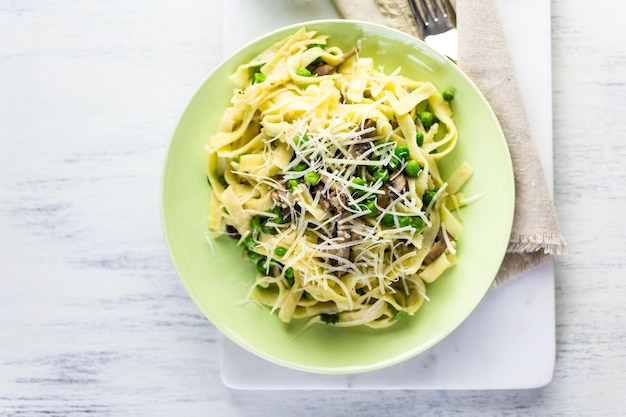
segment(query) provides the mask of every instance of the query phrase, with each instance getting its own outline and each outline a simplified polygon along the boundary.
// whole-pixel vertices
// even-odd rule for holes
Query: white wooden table
[[[161,234],[158,201],[161,166],[170,135],[192,92],[222,57],[222,1],[76,0],[0,0],[0,415],[223,416],[411,416],[415,415],[464,416],[622,416],[626,407],[626,310],[625,255],[626,243],[622,215],[626,200],[624,168],[626,136],[626,30],[622,24],[626,5],[610,1],[552,0],[553,46],[554,193],[563,231],[569,243],[569,255],[556,260],[556,367],[553,382],[541,389],[497,391],[326,391],[254,392],[230,390],[221,383],[219,361],[220,335],[201,315],[177,280]]]

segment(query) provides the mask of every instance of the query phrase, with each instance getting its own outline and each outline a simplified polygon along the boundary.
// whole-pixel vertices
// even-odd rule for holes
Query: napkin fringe
[[[519,234],[513,233],[510,239],[507,253],[527,253],[542,252],[548,255],[565,255],[566,242],[561,235],[540,233],[530,234]]]

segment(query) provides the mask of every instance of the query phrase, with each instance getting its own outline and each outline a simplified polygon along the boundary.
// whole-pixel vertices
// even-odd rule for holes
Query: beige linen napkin
[[[497,8],[492,0],[451,0],[456,10],[459,39],[458,65],[470,76],[490,103],[499,120],[507,140],[515,173],[516,199],[513,227],[506,255],[493,285],[498,285],[521,274],[525,271],[541,264],[551,256],[563,253],[565,249],[565,242],[560,232],[556,213],[529,127],[523,103],[520,95]],[[374,22],[398,29],[419,38],[419,34],[407,0],[333,0],[343,18]]]

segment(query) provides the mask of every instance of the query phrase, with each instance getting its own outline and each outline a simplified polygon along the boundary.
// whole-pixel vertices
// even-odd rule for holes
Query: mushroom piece
[[[444,253],[447,248],[447,245],[441,230],[440,230],[431,249],[424,259],[423,264],[427,265],[431,263]],[[453,237],[450,235],[451,239]]]
[[[355,159],[357,159],[372,148],[371,140],[366,142],[362,142],[356,143],[350,146],[348,150],[349,154]],[[363,122],[363,130],[367,130],[369,131],[360,135],[360,139],[366,139],[371,138],[377,135],[376,129],[377,123],[375,120],[367,118]]]
[[[231,225],[227,225],[226,229],[226,233],[229,237],[233,239],[238,240],[241,238],[241,235],[235,227]]]
[[[384,194],[378,196],[378,205],[383,208],[387,208],[392,201],[394,200],[406,191],[408,184],[407,178],[404,173],[400,173],[393,178],[390,182],[385,184],[383,187]]]
[[[427,265],[431,263],[439,257],[439,256],[445,252],[446,248],[446,244],[444,240],[440,238],[440,240],[435,241],[430,251],[425,258],[423,262],[423,264]]]
[[[337,68],[329,64],[322,64],[322,65],[312,68],[311,72],[316,75],[318,76],[322,76],[331,74],[335,73]]]
[[[358,158],[372,148],[369,142],[363,142],[361,143],[357,143],[350,146],[348,150],[349,155],[354,159],[358,159]]]
[[[407,178],[405,174],[403,173],[399,173],[399,174],[392,178],[390,182],[391,183],[391,187],[397,195],[399,195],[405,192],[407,188],[408,184]]]
[[[337,68],[354,55],[358,52],[358,48],[355,48],[343,54],[340,59],[339,63],[335,66],[329,64],[323,61],[320,62],[319,65],[310,65],[306,68],[312,73],[318,76],[322,76],[332,74],[336,72]]]
[[[346,228],[342,228],[338,227],[336,233],[336,243],[341,244],[348,243],[351,239],[351,234]],[[336,256],[344,259],[348,259],[350,255],[351,250],[350,246],[343,247],[331,250],[330,253]]]
[[[333,214],[344,213],[348,200],[347,194],[341,190],[336,183],[332,182],[327,192],[322,191],[319,186],[315,193],[319,193],[319,205],[324,211]],[[327,178],[326,181],[333,181]]]
[[[363,129],[366,130],[374,128],[375,129],[362,135],[362,137],[368,138],[374,136],[376,136],[376,132],[375,128],[377,127],[377,123],[375,120],[371,119],[367,119],[366,118],[363,124]]]
[[[338,223],[335,235],[336,239],[335,242],[341,245],[358,239],[359,235],[351,231],[351,225],[344,223]],[[345,264],[349,262],[351,251],[352,249],[350,245],[346,245],[346,246],[330,250],[328,253],[345,260]],[[342,262],[337,259],[331,259],[330,263],[334,266],[339,266]],[[342,276],[348,271],[342,270],[338,270],[336,273],[338,277]],[[344,212],[341,217],[344,218],[351,214],[348,212]]]
[[[275,189],[272,192],[270,197],[276,206],[280,208],[281,214],[284,217],[288,217],[291,211],[288,204],[285,203],[289,201],[289,199],[286,191],[284,190]]]

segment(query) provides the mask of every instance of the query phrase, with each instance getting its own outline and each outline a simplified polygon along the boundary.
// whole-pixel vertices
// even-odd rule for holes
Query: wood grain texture
[[[355,392],[327,391],[275,393],[231,391],[222,385],[219,374],[219,334],[200,314],[179,283],[164,246],[159,217],[159,180],[167,145],[177,120],[195,88],[220,59],[222,1],[76,0],[0,0],[0,416],[286,416],[524,416],[622,416],[626,407],[626,317],[625,248],[622,214],[626,201],[625,170],[626,53],[623,3],[598,0],[591,9],[584,0],[553,0],[554,194],[563,232],[569,244],[569,255],[557,259],[557,362],[554,381],[545,388],[526,391],[461,392],[425,391]]]

